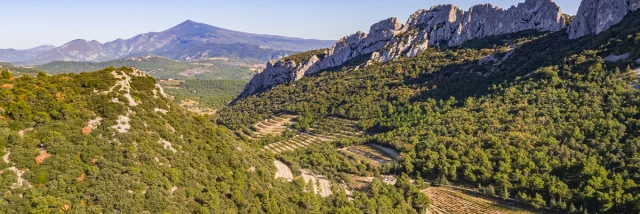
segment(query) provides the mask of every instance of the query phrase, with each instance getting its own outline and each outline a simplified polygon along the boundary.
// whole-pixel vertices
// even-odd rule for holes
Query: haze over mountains
[[[45,46],[24,50],[6,49],[0,49],[0,61],[23,65],[33,65],[42,64],[54,61],[85,61],[98,62],[143,55],[156,55],[183,61],[207,58],[222,57],[245,58],[263,60],[277,59],[297,52],[328,47],[335,41],[292,38],[288,37],[246,33],[224,29],[188,20],[166,31],[141,34],[129,39],[120,39],[109,42],[103,44],[95,40],[89,41],[82,39],[74,40],[59,47]]]

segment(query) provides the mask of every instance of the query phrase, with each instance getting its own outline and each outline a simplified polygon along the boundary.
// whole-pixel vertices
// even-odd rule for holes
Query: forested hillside
[[[253,73],[252,69],[253,65],[262,61],[245,59],[246,60],[224,58],[218,59],[202,60],[185,62],[168,59],[163,57],[153,56],[146,56],[142,57],[137,57],[101,62],[85,62],[57,61],[33,67],[51,74],[88,72],[102,69],[108,67],[119,67],[124,66],[131,67],[135,67],[144,71],[155,78],[160,79],[249,79]]]
[[[201,80],[197,79],[191,80],[180,81],[169,81],[171,80],[164,81],[160,81],[160,83],[168,94],[174,97],[177,103],[192,101],[198,102],[198,106],[204,108],[222,109],[224,107],[230,102],[241,92],[247,81],[239,80]]]
[[[496,36],[468,42],[458,47],[430,48],[414,58],[400,58],[387,63],[370,65],[364,68],[328,71],[287,84],[279,85],[266,92],[244,98],[220,112],[219,122],[233,129],[241,129],[279,112],[296,112],[312,122],[330,116],[358,120],[360,127],[373,134],[365,142],[389,145],[401,151],[400,166],[394,173],[406,173],[415,178],[425,178],[436,183],[450,183],[478,187],[487,194],[516,200],[534,207],[564,213],[640,213],[640,109],[640,91],[636,90],[638,69],[640,65],[640,11],[628,14],[623,22],[596,36],[589,36],[571,41],[565,31],[543,34],[526,32],[503,36]],[[313,156],[315,162],[330,163],[327,156]]]
[[[309,187],[299,178],[290,183],[274,178],[273,155],[234,137],[227,128],[213,124],[206,118],[186,111],[166,97],[153,78],[135,69],[123,67],[85,73],[49,75],[45,74],[14,76],[4,69],[0,76],[0,139],[0,193],[0,213],[51,213],[60,212],[83,213],[339,213],[361,213],[366,210],[388,213],[416,213],[424,208],[428,202],[424,196],[419,201],[414,197],[418,189],[406,181],[395,186],[383,184],[380,180],[375,180],[380,184],[356,192],[351,204],[341,189],[335,188],[332,196],[323,198],[309,191]]]
[[[24,74],[37,74],[39,71],[37,69],[29,68],[25,68],[2,62],[0,62],[0,70],[7,70],[19,75]]]

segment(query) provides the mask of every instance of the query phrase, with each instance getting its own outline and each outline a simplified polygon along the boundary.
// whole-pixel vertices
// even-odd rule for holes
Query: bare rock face
[[[390,18],[379,22],[371,26],[369,33],[359,32],[341,39],[321,56],[316,55],[300,63],[286,58],[269,62],[265,70],[257,72],[253,78],[238,98],[242,98],[259,91],[268,89],[278,84],[298,80],[305,76],[331,68],[340,66],[349,61],[361,57],[370,55],[370,61],[385,62],[400,57],[413,57],[427,49],[429,46],[438,45],[456,46],[473,39],[518,32],[523,30],[556,31],[565,28],[565,20],[560,8],[551,0],[529,0],[505,10],[488,4],[477,5],[464,12],[454,5],[441,5],[415,12],[404,25],[399,22],[397,18]]]
[[[598,34],[608,29],[614,25],[619,23],[629,12],[637,10],[640,6],[640,0],[583,0],[580,6],[576,17],[568,28],[569,38],[574,39],[593,34]]]

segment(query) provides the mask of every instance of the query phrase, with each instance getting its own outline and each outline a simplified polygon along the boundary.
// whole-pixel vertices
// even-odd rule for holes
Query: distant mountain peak
[[[57,46],[49,45],[41,45],[39,46],[27,49],[28,50],[43,49],[52,49],[56,47]]]
[[[15,62],[24,65],[32,65],[43,64],[53,61],[93,61],[98,62],[143,55],[159,55],[176,60],[190,60],[215,57],[228,57],[249,58],[263,60],[277,59],[285,55],[300,51],[312,50],[331,46],[336,41],[311,40],[247,33],[225,29],[194,21],[189,19],[169,29],[159,32],[151,32],[137,35],[128,39],[118,39],[104,44],[94,40],[76,39],[56,48],[43,48],[44,51],[38,51],[28,55],[15,50],[0,51],[0,61]]]
[[[191,20],[187,20],[175,26],[176,27],[188,27],[200,24],[202,24]]]
[[[216,28],[217,30],[217,27],[209,25],[202,23],[196,22],[192,20],[187,20],[183,22],[170,29],[170,30],[175,29],[180,29],[180,30],[196,28],[204,27],[209,28]]]
[[[187,19],[187,20],[181,23],[180,25],[185,24],[201,24],[199,23],[189,19]]]

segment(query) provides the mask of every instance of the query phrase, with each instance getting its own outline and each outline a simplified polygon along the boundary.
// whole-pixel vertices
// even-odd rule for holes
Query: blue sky
[[[45,44],[49,44],[58,46],[74,39],[97,40],[102,43],[120,38],[126,39],[141,33],[163,31],[188,19],[224,28],[246,32],[306,38],[335,40],[359,30],[367,31],[370,25],[380,20],[390,17],[397,17],[405,21],[412,12],[439,4],[454,4],[465,9],[480,3],[490,3],[507,8],[517,1],[497,0],[327,0],[322,1],[316,0],[197,0],[170,1],[162,0],[114,0],[108,1],[52,0],[0,0],[0,25],[3,29],[0,35],[0,48],[10,48],[23,49]],[[580,0],[556,0],[566,14],[576,14]]]

